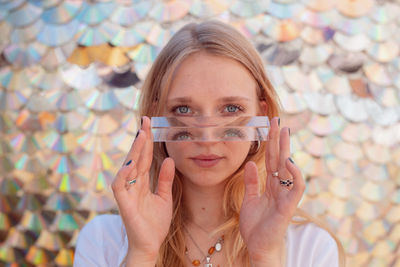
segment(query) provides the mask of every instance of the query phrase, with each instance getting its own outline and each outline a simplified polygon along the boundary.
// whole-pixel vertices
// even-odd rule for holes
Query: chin
[[[196,170],[194,171],[182,173],[184,179],[195,185],[201,186],[204,187],[210,187],[220,185],[221,183],[225,183],[227,180],[228,175],[220,174],[214,170],[215,171],[207,170]]]

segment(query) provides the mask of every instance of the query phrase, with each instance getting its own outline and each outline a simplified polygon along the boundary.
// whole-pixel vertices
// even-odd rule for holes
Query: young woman
[[[248,40],[232,27],[221,22],[209,21],[198,24],[188,24],[175,34],[156,59],[143,85],[140,114],[142,118],[141,126],[123,165],[117,174],[112,185],[112,189],[119,208],[120,215],[104,215],[96,217],[82,229],[77,243],[74,266],[169,266],[225,266],[236,267],[251,266],[328,267],[344,266],[344,252],[338,240],[321,224],[297,208],[305,188],[305,184],[301,172],[290,157],[290,128],[280,128],[278,97],[267,77],[260,56]],[[156,116],[269,116],[271,125],[268,142],[153,142],[149,119]]]

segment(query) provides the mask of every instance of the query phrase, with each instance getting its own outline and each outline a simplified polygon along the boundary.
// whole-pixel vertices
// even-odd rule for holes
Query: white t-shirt
[[[120,215],[109,215],[107,214],[98,216],[85,225],[79,234],[75,254],[74,263],[74,267],[88,267],[93,266],[100,267],[118,267],[127,254],[128,242],[123,223]],[[287,239],[286,241],[287,255],[286,267],[338,267],[338,249],[335,241],[328,232],[312,223],[308,223],[301,225],[296,225],[290,224],[287,231]]]

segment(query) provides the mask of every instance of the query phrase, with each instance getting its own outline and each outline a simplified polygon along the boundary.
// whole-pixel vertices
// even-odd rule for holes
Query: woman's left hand
[[[240,232],[247,246],[252,266],[282,266],[280,262],[283,244],[287,229],[305,189],[305,183],[298,167],[290,161],[290,137],[289,128],[284,128],[280,130],[277,116],[271,120],[271,126],[266,147],[265,161],[267,173],[265,192],[260,195],[259,186],[259,180],[257,166],[254,162],[248,162],[245,167],[244,175],[245,187],[245,194],[240,213]],[[280,180],[288,180],[292,180],[294,183],[287,186],[280,183]],[[273,176],[273,172],[278,172],[278,176]]]

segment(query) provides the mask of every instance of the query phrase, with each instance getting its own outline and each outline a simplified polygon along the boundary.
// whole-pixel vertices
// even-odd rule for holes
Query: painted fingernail
[[[293,160],[289,157],[289,161],[294,164],[295,164]]]
[[[132,161],[133,160],[129,160],[126,164],[126,166],[130,165]]]
[[[280,118],[278,118],[278,126],[280,126]]]

